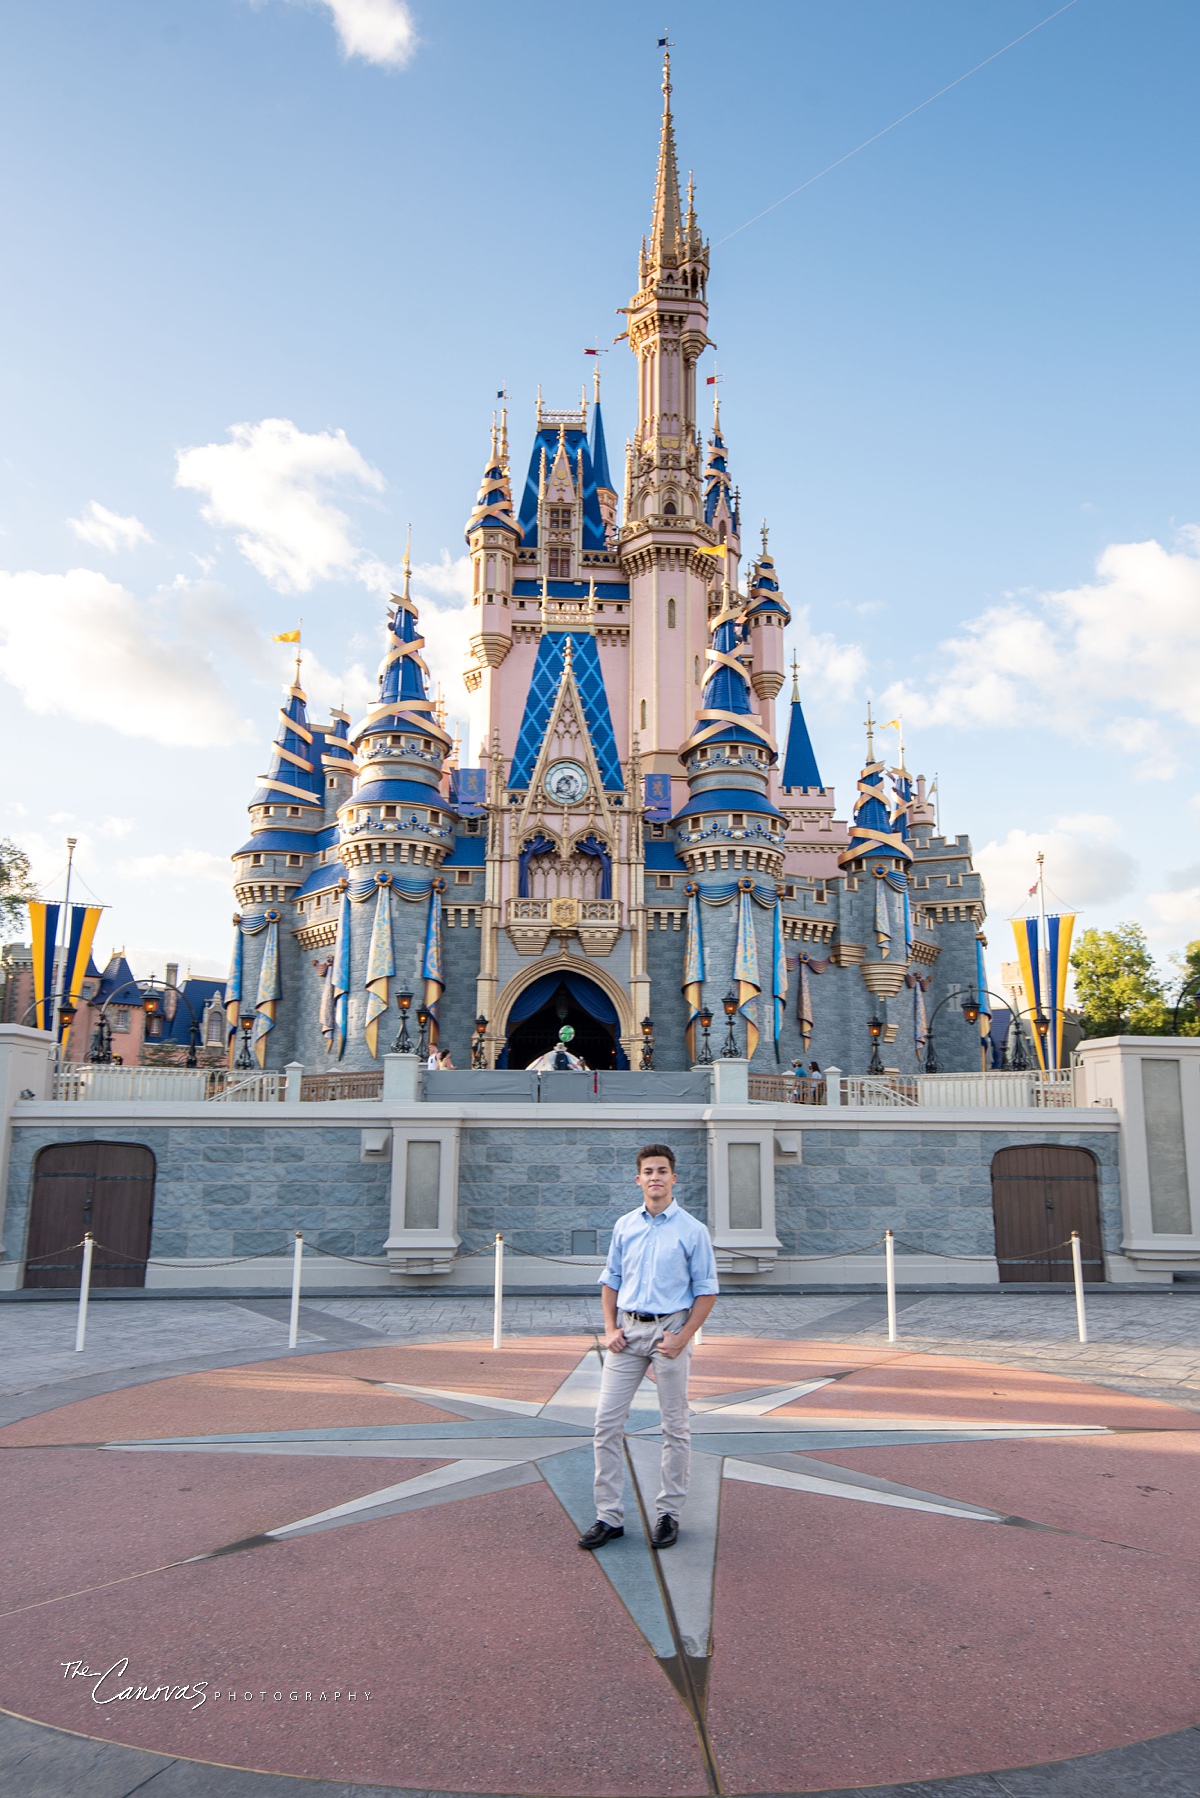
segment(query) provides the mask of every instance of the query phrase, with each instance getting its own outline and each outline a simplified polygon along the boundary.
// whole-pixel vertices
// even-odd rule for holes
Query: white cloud
[[[407,64],[417,48],[418,40],[411,12],[404,0],[323,0],[331,15],[343,53],[347,57],[357,57],[383,67],[400,68]]]
[[[80,568],[61,574],[0,571],[0,675],[17,688],[30,711],[104,725],[129,737],[147,738],[168,746],[216,746],[251,737],[250,725],[236,715],[223,684],[205,650],[198,622],[203,596],[168,592],[144,602],[97,571]]]
[[[198,850],[185,850],[173,855],[163,853],[133,858],[119,866],[118,873],[139,881],[169,881],[179,887],[198,879],[217,882],[225,886],[231,885],[233,869],[229,858]]]
[[[342,672],[326,668],[312,652],[305,650],[302,664],[302,683],[308,699],[310,717],[328,713],[334,706],[344,708],[355,718],[361,715],[374,700],[377,692],[377,682],[358,661]],[[287,677],[290,685],[291,669],[289,665]]]
[[[793,635],[788,644],[797,652],[802,696],[806,703],[826,701],[845,702],[862,686],[867,670],[866,656],[858,643],[840,643],[831,633],[814,631],[811,626],[809,608],[803,606],[795,614]],[[791,689],[785,688],[785,701]]]
[[[1172,552],[1155,541],[1109,545],[1098,559],[1096,582],[1027,601],[1009,598],[964,624],[963,634],[940,645],[946,663],[931,692],[920,692],[901,683],[889,689],[885,703],[902,707],[910,723],[1037,727],[1078,735],[1104,729],[1121,748],[1144,758],[1134,771],[1144,778],[1170,778],[1175,764],[1168,743],[1150,716],[1125,714],[1131,706],[1194,726],[1200,724],[1200,532],[1191,526],[1181,534],[1181,548]],[[1123,709],[1121,718],[1111,719],[1114,705]]]
[[[81,518],[68,518],[67,523],[76,536],[91,546],[112,552],[134,548],[140,542],[152,542],[151,534],[136,516],[123,516],[111,511],[93,500]]]
[[[264,419],[257,424],[232,425],[229,442],[185,449],[177,453],[176,485],[205,494],[203,517],[216,526],[236,530],[238,548],[257,571],[280,592],[307,592],[316,581],[373,569],[351,537],[351,520],[330,499],[330,490],[381,491],[385,481],[341,431],[306,433],[287,419]]]
[[[466,554],[454,559],[443,549],[440,561],[420,564],[413,568],[413,595],[420,600],[420,629],[425,641],[423,655],[430,672],[432,694],[440,686],[447,707],[448,723],[452,736],[456,727],[468,726],[471,760],[477,763],[486,723],[482,694],[469,695],[464,684],[464,670],[473,663],[469,641],[472,631],[470,602],[472,578],[471,560]]]
[[[1037,853],[1044,852],[1047,892],[1053,895],[1054,909],[1074,909],[1115,900],[1134,889],[1137,870],[1134,858],[1109,839],[1114,833],[1111,819],[1084,816],[1060,820],[1058,827],[1042,833],[1013,829],[1002,842],[991,841],[975,853],[975,866],[984,878],[989,913],[994,920],[1025,909],[1030,902],[1029,891],[1037,879]]]

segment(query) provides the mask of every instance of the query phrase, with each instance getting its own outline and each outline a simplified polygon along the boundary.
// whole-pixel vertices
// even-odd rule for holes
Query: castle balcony
[[[572,895],[538,899],[511,898],[507,901],[505,927],[511,941],[522,956],[542,955],[551,935],[576,935],[587,956],[603,958],[610,954],[623,927],[621,901],[581,899]]]

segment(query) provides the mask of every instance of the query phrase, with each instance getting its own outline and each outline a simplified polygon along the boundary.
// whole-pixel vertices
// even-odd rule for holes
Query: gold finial
[[[664,35],[660,42],[664,52],[663,57],[662,89],[665,106],[669,105],[669,97],[672,91],[672,86],[670,78],[670,50],[672,46],[668,36]]]
[[[870,701],[868,699],[867,708],[867,717],[865,723],[867,735],[868,762],[874,761],[873,739],[874,725]]]
[[[598,405],[600,401],[600,364],[598,356],[593,371],[593,404]]]
[[[497,461],[498,451],[497,413],[493,409],[491,431],[490,463],[494,465]]]
[[[502,466],[506,475],[508,472],[508,459],[509,453],[507,427],[507,407],[502,407],[500,415],[500,451]]]
[[[793,650],[792,663],[793,684],[792,695],[792,703],[800,703],[800,697],[798,683],[798,658],[797,653]]]
[[[411,605],[410,587],[411,579],[411,523],[409,523],[406,532],[406,544],[403,560],[404,582],[404,588],[402,597],[405,603]]]

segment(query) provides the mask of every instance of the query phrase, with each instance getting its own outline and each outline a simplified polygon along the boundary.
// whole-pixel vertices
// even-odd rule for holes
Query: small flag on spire
[[[726,544],[718,544],[716,545],[704,545],[698,546],[697,553],[710,555],[723,558],[728,554]]]
[[[585,347],[583,351],[584,354],[590,356],[597,356],[601,353],[598,348],[589,348]]]
[[[1028,890],[1028,896],[1031,897],[1035,895],[1038,891],[1038,884],[1036,881]]]
[[[715,374],[710,376],[706,377],[706,385],[715,385],[719,377]]]
[[[272,635],[272,641],[279,643],[299,643],[301,640],[301,634],[299,629]]]

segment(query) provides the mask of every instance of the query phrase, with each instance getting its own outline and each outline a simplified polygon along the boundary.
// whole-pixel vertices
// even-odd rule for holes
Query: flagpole
[[[1039,851],[1037,856],[1038,874],[1039,940],[1038,958],[1040,983],[1042,991],[1042,1004],[1052,1028],[1045,1039],[1049,1057],[1049,1065],[1056,1065],[1054,1038],[1055,1008],[1049,989],[1049,962],[1044,882],[1044,853]]]
[[[61,990],[61,980],[65,978],[66,970],[65,966],[69,935],[69,900],[74,850],[77,844],[77,838],[67,838],[68,855],[61,931],[62,935],[62,963],[54,972],[54,994],[51,1026],[56,1047],[58,1043],[58,1031],[59,1019],[64,996]],[[58,959],[58,945],[56,939],[55,963]]]

